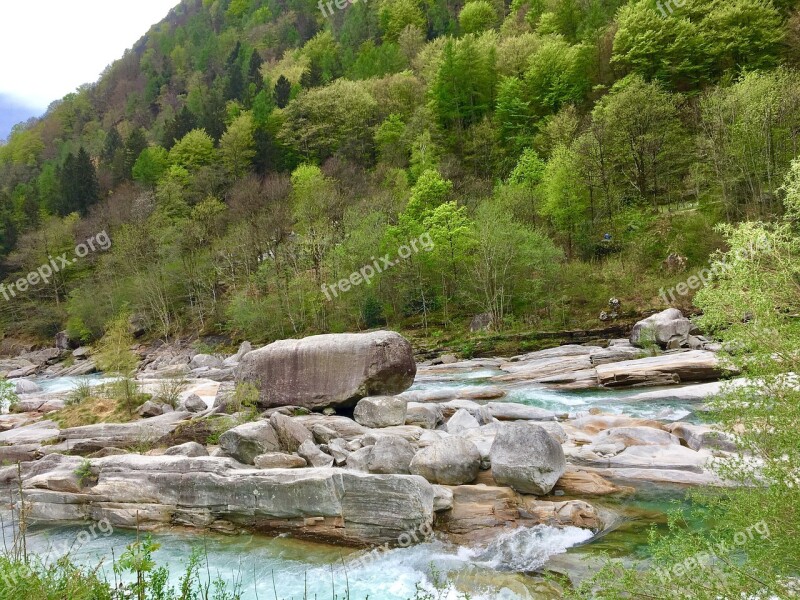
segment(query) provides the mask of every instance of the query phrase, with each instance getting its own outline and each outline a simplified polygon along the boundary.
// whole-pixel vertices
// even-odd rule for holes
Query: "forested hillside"
[[[432,332],[461,327],[476,313],[492,313],[495,327],[541,329],[598,323],[597,316],[612,295],[621,298],[624,310],[664,307],[658,291],[687,277],[661,264],[671,252],[687,258],[688,273],[697,271],[722,242],[713,227],[720,222],[771,218],[782,213],[781,182],[800,151],[800,14],[789,0],[688,0],[678,3],[571,0],[376,0],[324,3],[313,0],[184,0],[100,78],[53,104],[44,118],[17,128],[0,152],[0,247],[6,284],[17,281],[91,237],[106,231],[113,247],[88,253],[48,278],[0,299],[4,335],[45,338],[64,328],[86,342],[100,337],[109,321],[124,313],[152,336],[167,337],[187,332],[225,333],[258,341],[324,331],[352,330],[386,324]],[[398,262],[366,282],[324,291],[388,254]],[[418,251],[398,260],[398,249],[420,240]]]

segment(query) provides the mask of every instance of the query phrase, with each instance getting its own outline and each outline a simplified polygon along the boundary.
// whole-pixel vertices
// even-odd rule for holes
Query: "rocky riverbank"
[[[717,379],[729,373],[710,342],[694,336],[683,317],[668,312],[648,323],[662,352],[651,357],[629,340],[613,340],[604,346],[566,346],[514,357],[462,361],[448,355],[416,366],[410,344],[394,332],[321,336],[277,343],[254,351],[247,343],[233,356],[221,357],[164,347],[146,358],[137,377],[145,390],[172,376],[189,378],[177,409],[152,402],[139,421],[61,428],[47,415],[63,406],[63,394],[27,389],[14,414],[0,416],[0,463],[22,463],[0,469],[0,487],[7,498],[21,487],[30,518],[40,522],[106,519],[115,526],[153,529],[179,525],[228,532],[248,530],[292,535],[354,546],[394,543],[406,532],[433,531],[459,542],[487,540],[512,528],[543,524],[604,530],[608,516],[598,498],[629,494],[638,484],[722,485],[709,468],[715,458],[735,450],[735,442],[705,425],[593,412],[557,412],[511,400],[519,388],[603,390],[659,386],[639,393],[702,400],[718,389]],[[243,411],[234,401],[237,382],[257,385],[259,412]],[[483,385],[465,385],[472,375],[480,377]],[[443,385],[425,387],[431,380]]]

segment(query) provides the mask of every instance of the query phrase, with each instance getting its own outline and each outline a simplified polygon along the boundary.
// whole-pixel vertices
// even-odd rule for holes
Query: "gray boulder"
[[[633,328],[630,338],[631,344],[640,348],[649,343],[655,343],[662,348],[675,348],[687,346],[690,333],[696,329],[689,319],[683,316],[682,312],[675,308],[670,308],[636,323]]]
[[[182,402],[182,408],[187,411],[193,413],[197,413],[205,411],[208,407],[205,401],[196,394],[192,394]]]
[[[370,452],[366,464],[368,472],[378,474],[409,474],[411,462],[415,455],[414,449],[408,441],[398,436],[384,436],[377,439],[374,445],[370,446]]]
[[[171,456],[200,457],[208,456],[208,452],[204,446],[196,442],[190,442],[169,448],[164,453],[164,455]]]
[[[297,451],[304,442],[309,441],[313,443],[313,435],[306,427],[292,417],[288,417],[278,413],[274,413],[270,418],[269,422],[277,435],[280,445],[281,450],[292,453]]]
[[[411,402],[408,405],[406,415],[406,425],[412,425],[431,430],[435,429],[443,420],[443,416],[442,409],[436,404],[427,404]]]
[[[334,463],[334,458],[331,456],[325,453],[318,447],[314,443],[311,439],[308,439],[299,446],[297,452],[300,457],[306,460],[309,465],[313,467],[332,467]]]
[[[137,410],[137,414],[143,418],[150,418],[162,415],[164,414],[163,406],[160,404],[150,400],[148,400]]]
[[[364,398],[358,402],[354,412],[354,420],[362,426],[370,428],[382,428],[403,425],[405,424],[407,411],[407,400],[398,397],[386,396],[378,396],[372,397]]]
[[[15,386],[15,394],[26,394],[37,393],[42,391],[40,386],[34,382],[26,379],[19,379],[14,382]]]
[[[447,422],[446,427],[447,432],[454,436],[468,430],[479,429],[481,425],[475,417],[470,412],[465,409],[458,409]]]
[[[476,479],[480,470],[481,462],[481,455],[474,443],[459,437],[449,437],[440,440],[429,446],[420,450],[414,457],[410,465],[410,472],[415,475],[420,475],[432,483],[447,485],[462,485],[470,483]]]
[[[394,332],[380,331],[360,334],[335,334],[316,336],[298,340],[283,340],[246,354],[241,361],[236,381],[253,382],[260,390],[260,405],[265,408],[294,404],[311,409],[320,409],[328,407],[353,406],[362,398],[374,395],[392,395],[400,393],[412,385],[416,371],[412,347],[406,339]]]
[[[561,445],[541,427],[530,422],[503,423],[493,442],[490,453],[493,477],[499,485],[506,485],[521,493],[541,495],[545,495],[549,493],[566,470],[566,460]]]
[[[265,453],[254,458],[254,465],[260,469],[280,469],[303,468],[307,466],[307,461],[303,458],[297,455],[281,453]]]
[[[198,354],[193,357],[189,363],[190,370],[193,370],[202,368],[213,369],[219,369],[223,367],[223,362],[219,357],[207,354]]]
[[[264,453],[281,451],[281,447],[278,437],[270,422],[264,421],[256,421],[238,426],[223,433],[219,440],[220,448],[227,454],[243,464],[254,464],[255,457]]]

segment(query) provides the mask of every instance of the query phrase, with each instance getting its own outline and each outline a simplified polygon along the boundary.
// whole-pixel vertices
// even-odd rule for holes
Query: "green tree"
[[[464,6],[459,15],[459,22],[462,33],[478,33],[493,28],[497,22],[497,15],[494,7],[486,0],[472,0]]]
[[[237,117],[230,125],[220,141],[220,155],[225,166],[232,177],[239,178],[245,175],[249,170],[255,154],[254,123],[252,113],[246,112]]]
[[[170,162],[174,165],[180,166],[191,172],[192,171],[209,164],[214,160],[215,154],[214,142],[210,136],[202,129],[195,129],[188,133],[178,142],[174,146],[169,152]]]
[[[145,149],[138,157],[133,167],[132,172],[134,180],[144,185],[154,188],[163,175],[165,174],[169,167],[169,154],[165,149],[159,146],[154,146]]]

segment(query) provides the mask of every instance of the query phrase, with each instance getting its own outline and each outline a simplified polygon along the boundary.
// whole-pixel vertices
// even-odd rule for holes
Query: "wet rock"
[[[566,470],[566,460],[560,444],[542,428],[530,422],[503,423],[495,439],[491,452],[492,473],[499,485],[507,485],[522,493],[544,495],[549,493]]]
[[[320,409],[328,407],[353,406],[363,397],[398,394],[412,385],[416,370],[411,344],[397,333],[384,331],[359,334],[336,334],[316,336],[299,340],[283,340],[248,353],[241,361],[237,380],[255,383],[260,390],[260,404],[265,408],[295,404],[311,409]]]

